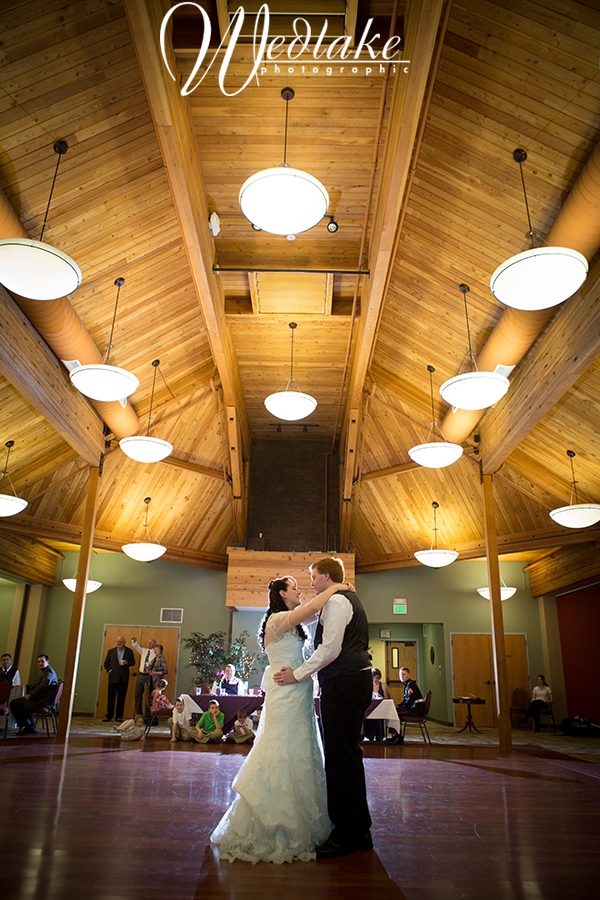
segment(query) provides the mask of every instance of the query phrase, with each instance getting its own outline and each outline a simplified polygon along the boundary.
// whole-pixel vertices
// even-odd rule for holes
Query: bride
[[[289,575],[269,583],[269,607],[259,628],[259,644],[266,650],[269,662],[262,682],[266,692],[264,708],[254,744],[231,786],[238,795],[212,834],[211,842],[218,847],[221,859],[232,861],[238,859],[252,862],[267,861],[278,863],[315,859],[315,846],[327,839],[332,827],[327,814],[327,799],[321,739],[315,721],[312,680],[280,687],[273,680],[272,673],[285,666],[295,668],[303,662],[303,648],[307,635],[301,624],[317,614],[333,594],[344,586],[336,584],[306,603],[302,603],[296,580]]]

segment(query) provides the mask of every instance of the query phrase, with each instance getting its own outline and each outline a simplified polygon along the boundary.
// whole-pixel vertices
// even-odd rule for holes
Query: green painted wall
[[[418,640],[419,682],[422,690],[432,689],[431,717],[450,722],[453,718],[450,638],[452,633],[490,633],[489,603],[476,593],[476,588],[488,584],[485,561],[459,561],[446,568],[437,570],[423,567],[393,570],[357,576],[357,591],[367,611],[372,638],[379,638],[379,627],[390,627],[392,638]],[[506,583],[518,587],[517,593],[502,604],[506,633],[527,633],[530,671],[544,671],[538,602],[529,592],[523,572],[523,563],[501,563],[501,574]],[[392,601],[396,598],[407,598],[409,614],[400,617],[392,614]],[[429,661],[429,649],[432,645],[437,658],[433,667]],[[423,624],[427,624],[427,637],[423,636]]]
[[[450,636],[452,632],[490,632],[489,604],[474,591],[487,582],[485,562],[458,562],[443,570],[411,568],[357,576],[357,589],[366,609],[370,624],[371,645],[380,655],[379,628],[390,627],[392,638],[417,640],[418,678],[423,691],[432,690],[431,717],[452,722],[453,713],[452,702]],[[160,624],[160,607],[165,606],[184,607],[184,619],[180,634],[185,638],[193,631],[227,631],[229,614],[225,607],[226,573],[166,562],[138,563],[121,554],[94,554],[91,576],[102,581],[103,587],[88,597],[82,639],[77,685],[76,712],[94,712],[97,695],[103,627],[107,624],[150,626]],[[505,631],[527,633],[531,670],[544,671],[538,605],[526,588],[521,563],[503,563],[502,572],[505,581],[518,587],[517,594],[503,604]],[[63,671],[73,595],[61,585],[49,590],[40,646],[49,655],[59,674]],[[248,630],[250,647],[256,648],[255,637],[262,613],[254,610],[233,613],[233,636]],[[192,680],[183,649],[179,655],[177,692],[188,689]],[[408,615],[401,618],[392,614],[393,598],[408,598]],[[76,570],[77,554],[68,554],[61,568],[67,576]],[[435,649],[435,664],[430,663],[430,646]],[[422,635],[424,623],[427,627],[427,636]]]
[[[0,654],[6,651],[14,654],[14,648],[7,645],[8,632],[12,613],[16,587],[15,583],[0,578]]]

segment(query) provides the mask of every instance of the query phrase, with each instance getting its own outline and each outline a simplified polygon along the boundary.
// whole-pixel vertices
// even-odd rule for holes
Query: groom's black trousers
[[[371,825],[371,819],[368,808],[362,750],[360,744],[364,716],[372,697],[372,681],[371,668],[326,680],[321,687],[321,700],[320,709],[323,728],[328,807],[328,813],[334,827],[331,837],[341,844],[350,845],[361,842]]]

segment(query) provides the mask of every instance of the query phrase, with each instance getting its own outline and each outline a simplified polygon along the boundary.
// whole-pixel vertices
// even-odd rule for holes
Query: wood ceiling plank
[[[31,538],[9,533],[0,533],[0,571],[4,574],[16,579],[30,583],[38,583],[53,587],[56,581],[56,570],[58,558],[56,552],[41,545]]]

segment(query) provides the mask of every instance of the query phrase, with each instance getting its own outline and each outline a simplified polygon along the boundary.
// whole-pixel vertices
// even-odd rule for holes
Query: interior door
[[[471,709],[476,725],[495,726],[497,714],[496,709],[492,638],[490,634],[453,634],[451,641],[454,697],[473,695],[486,699],[486,706],[476,706]],[[529,678],[526,634],[506,634],[505,639],[508,692],[509,703],[514,688],[520,687],[529,690]],[[466,720],[466,706],[454,705],[455,725],[462,726]]]
[[[141,646],[147,646],[147,641],[153,638],[164,647],[163,654],[167,662],[169,671],[166,677],[169,683],[166,693],[173,702],[176,685],[178,651],[180,639],[180,628],[171,626],[163,627],[144,627],[137,625],[121,625],[105,625],[100,662],[100,673],[99,686],[96,707],[96,716],[102,717],[106,714],[108,682],[108,677],[103,665],[108,650],[115,646],[118,637],[122,635],[126,640],[126,646],[131,647],[131,637],[135,635]],[[124,711],[124,718],[131,718],[134,714],[134,697],[136,680],[139,669],[139,656],[134,649],[135,665],[130,670],[130,676]]]
[[[453,697],[474,695],[485,700],[485,704],[471,708],[476,726],[492,726],[495,722],[495,703],[490,634],[453,634],[451,640],[453,681]],[[467,714],[466,705],[454,704],[454,725],[462,727],[465,723]]]
[[[418,683],[417,658],[417,648],[416,641],[386,641],[386,663],[385,680],[392,699],[397,706],[404,698],[404,687],[399,675],[400,667],[406,666],[410,669],[411,675]]]

